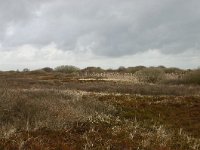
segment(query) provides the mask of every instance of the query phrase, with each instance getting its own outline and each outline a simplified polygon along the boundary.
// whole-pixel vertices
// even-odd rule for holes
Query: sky
[[[46,67],[55,67],[61,65],[73,65],[82,68],[89,66],[98,66],[104,68],[117,68],[120,66],[135,66],[139,65],[150,66],[156,66],[163,65],[167,67],[191,68],[191,69],[200,67],[200,0],[104,0],[0,0],[0,70],[22,70],[23,68],[36,69]]]

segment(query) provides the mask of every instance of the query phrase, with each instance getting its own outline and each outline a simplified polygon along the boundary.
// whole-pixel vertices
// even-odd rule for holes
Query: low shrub
[[[164,84],[171,84],[176,85],[185,84],[189,84],[200,85],[200,69],[196,70],[187,71],[185,74],[180,75],[180,77],[175,79],[171,79],[163,81]]]
[[[53,72],[53,69],[49,67],[45,67],[45,68],[40,69],[44,71],[47,72]]]
[[[181,73],[185,71],[178,68],[170,67],[172,68],[163,68],[164,72],[167,73]]]
[[[191,84],[200,84],[200,69],[199,69],[197,70],[196,70],[186,73],[183,77],[181,81],[182,83]]]
[[[69,74],[74,73],[75,73],[79,71],[80,69],[74,66],[68,65],[61,65],[63,66],[59,66],[54,69],[55,71],[65,73],[71,73]]]
[[[162,80],[163,80],[165,75],[164,76],[164,71],[160,69],[154,68],[147,68],[143,69],[139,71],[136,72],[135,75],[137,79],[141,82],[148,83],[156,83]]]

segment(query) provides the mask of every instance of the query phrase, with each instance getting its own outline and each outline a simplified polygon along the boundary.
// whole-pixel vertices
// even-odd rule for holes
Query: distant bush
[[[172,67],[173,68],[163,68],[164,72],[167,73],[182,73],[184,71],[182,70],[181,69]]]
[[[178,84],[176,85],[183,84],[199,84],[200,86],[200,69],[196,70],[188,70],[181,74],[182,73],[179,73],[179,77],[178,78],[170,79],[165,80],[163,83],[168,84],[174,84],[172,85]]]
[[[126,68],[124,66],[120,66],[117,71],[120,72],[126,72]]]
[[[68,65],[61,65],[63,66],[59,66],[54,69],[55,71],[65,73],[71,73],[69,74],[74,73],[75,73],[79,71],[80,69],[74,66]]]
[[[23,71],[24,72],[28,72],[31,71],[27,68],[24,68]]]
[[[162,65],[161,65],[156,68],[165,69],[166,69],[166,67]]]
[[[181,80],[182,83],[189,84],[200,84],[200,69],[196,70],[186,73]]]
[[[47,72],[53,72],[53,69],[49,67],[45,67],[45,68],[40,69],[44,71]]]
[[[146,68],[141,70],[140,70],[135,73],[135,75],[138,79],[140,82],[151,83],[155,83],[160,81],[163,80],[165,75],[163,70],[155,68]]]
[[[114,72],[117,71],[111,68],[108,69],[104,71],[109,72]]]
[[[145,66],[138,66],[134,67],[129,67],[126,69],[128,73],[134,73],[138,71],[146,68]]]
[[[93,73],[101,73],[105,71],[101,68],[99,67],[87,67],[81,70],[82,72]]]

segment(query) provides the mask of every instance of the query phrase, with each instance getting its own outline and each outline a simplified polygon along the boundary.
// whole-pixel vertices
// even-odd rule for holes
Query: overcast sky
[[[34,69],[48,66],[53,67],[60,65],[74,65],[82,68],[88,66],[99,66],[105,68],[115,68],[121,66],[134,66],[138,65],[155,66],[164,65],[169,67],[192,68],[200,67],[200,0],[0,0],[0,70],[12,70],[27,68]]]

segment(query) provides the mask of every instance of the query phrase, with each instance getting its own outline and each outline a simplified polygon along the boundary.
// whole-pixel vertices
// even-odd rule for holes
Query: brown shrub
[[[159,82],[164,79],[164,74],[163,70],[155,68],[147,68],[143,69],[139,71],[136,72],[135,75],[137,79],[141,82],[150,83],[155,83]]]

